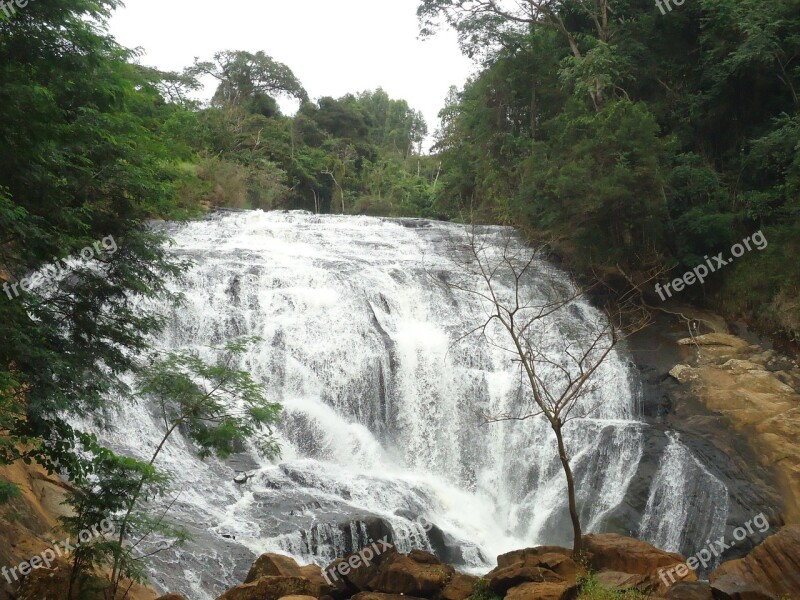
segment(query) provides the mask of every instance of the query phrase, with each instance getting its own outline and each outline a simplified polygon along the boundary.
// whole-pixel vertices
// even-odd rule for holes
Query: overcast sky
[[[122,45],[144,49],[143,63],[164,70],[179,70],[191,64],[195,55],[206,61],[218,50],[263,51],[291,68],[313,99],[382,87],[394,98],[405,98],[413,108],[423,111],[431,133],[438,127],[437,113],[442,107],[450,84],[461,87],[472,70],[471,62],[460,54],[453,31],[444,30],[431,40],[417,40],[416,0],[125,0],[127,6],[116,11],[110,23],[110,31]]]

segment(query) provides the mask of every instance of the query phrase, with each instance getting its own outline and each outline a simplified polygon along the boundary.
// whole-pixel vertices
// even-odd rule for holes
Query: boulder
[[[670,586],[681,581],[697,581],[696,573],[685,565],[685,558],[679,554],[666,552],[657,548],[646,542],[617,534],[590,534],[583,537],[584,551],[590,567],[597,572],[614,571],[626,574],[644,576],[637,584],[637,589],[665,594]]]
[[[327,582],[320,567],[313,565],[300,566],[293,558],[283,555],[271,553],[265,553],[256,560],[245,579],[245,583],[251,583],[264,576],[298,577],[305,577],[311,585],[311,595],[318,597],[329,594],[335,590],[335,586]]]
[[[498,567],[486,575],[485,578],[490,589],[497,594],[502,596],[509,590],[514,587],[519,586],[525,583],[533,582],[540,583],[544,582],[553,583],[565,583],[564,578],[549,569],[520,562],[507,567]]]
[[[684,563],[686,559],[680,554],[667,552],[659,549],[646,542],[618,534],[590,534],[583,537],[584,550],[587,555],[591,568],[597,571],[607,570],[653,577],[658,578],[658,570]],[[688,576],[683,579],[697,580]]]
[[[187,600],[186,596],[182,594],[173,593],[169,593],[158,598],[155,600]]]
[[[353,596],[352,595],[352,600],[423,600],[421,599],[410,596],[398,594],[387,594],[376,592],[361,592]]]
[[[298,577],[300,568],[298,564],[293,558],[283,555],[271,553],[264,553],[253,564],[245,580],[245,583],[251,583],[262,577],[271,576]]]
[[[726,562],[710,574],[709,579],[716,598],[745,598],[744,594],[762,594],[766,597],[773,596],[779,598],[786,596],[793,599],[800,598],[800,524],[784,528],[774,535],[769,537],[745,558]]]
[[[680,383],[687,383],[698,378],[699,374],[697,370],[687,365],[679,364],[672,368],[669,372],[670,375]]]
[[[506,567],[518,562],[525,562],[527,556],[532,555],[537,556],[547,554],[560,554],[572,558],[572,550],[563,547],[553,546],[541,546],[517,550],[502,554],[497,556],[497,563],[498,567]]]
[[[734,335],[721,333],[711,333],[707,334],[679,340],[677,344],[684,345],[713,346],[721,346],[733,349],[742,349],[748,347],[748,342]]]
[[[324,570],[323,575],[335,588],[336,592],[331,594],[335,597],[340,597],[345,593],[345,597],[349,597],[348,590],[354,593],[366,591],[375,591],[376,588],[372,587],[371,583],[377,576],[381,565],[399,555],[394,547],[374,556],[366,562],[363,555],[355,553],[343,558],[338,558],[334,561]]]
[[[289,595],[281,598],[280,600],[317,600],[317,596],[295,595]]]
[[[774,596],[766,591],[761,585],[744,581],[734,574],[728,574],[721,577],[711,584],[713,598],[716,600],[778,600],[778,597]]]
[[[713,600],[712,592],[710,587],[707,583],[697,582],[680,582],[670,588],[666,595],[667,600]]]
[[[439,596],[439,600],[465,600],[473,594],[476,582],[478,581],[478,577],[473,576],[460,573],[454,573],[450,580]]]
[[[306,578],[298,577],[274,576],[264,576],[250,583],[246,583],[235,587],[222,594],[217,600],[278,600],[286,596],[299,595],[306,596],[311,595],[311,584]]]
[[[309,582],[311,586],[311,595],[319,598],[323,596],[332,594],[336,588],[333,584],[328,582],[325,578],[321,568],[313,564],[300,567],[297,572],[298,576],[306,578]]]
[[[514,587],[510,589],[505,597],[505,600],[571,600],[577,596],[577,590],[576,586],[563,582],[559,583],[555,582],[529,582]]]
[[[595,580],[604,587],[610,590],[623,591],[634,589],[641,589],[648,586],[648,576],[639,574],[632,574],[608,570],[595,574]]]
[[[442,563],[433,555],[422,551],[415,551],[406,556],[395,552],[380,563],[377,574],[368,584],[370,590],[391,594],[401,594],[413,596],[429,597],[443,590],[455,572],[453,567]]]

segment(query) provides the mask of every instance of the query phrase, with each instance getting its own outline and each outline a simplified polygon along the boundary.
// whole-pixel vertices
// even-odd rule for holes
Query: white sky
[[[291,68],[314,100],[324,96],[339,97],[347,93],[383,87],[391,97],[406,99],[412,107],[422,111],[432,134],[438,125],[438,115],[450,85],[462,86],[472,69],[471,61],[460,54],[454,32],[444,29],[432,39],[418,40],[417,0],[126,0],[126,7],[117,10],[110,22],[110,31],[123,46],[143,49],[142,63],[164,70],[180,70],[191,64],[195,55],[206,61],[218,50],[262,51]],[[292,106],[282,102],[286,113]],[[214,90],[207,90],[207,99]]]

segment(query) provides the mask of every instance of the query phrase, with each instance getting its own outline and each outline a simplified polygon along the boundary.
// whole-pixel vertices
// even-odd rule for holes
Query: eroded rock
[[[800,599],[800,524],[783,529],[767,539],[757,547],[745,558],[726,562],[712,572],[709,578],[716,597],[726,598],[725,593],[728,597],[736,598],[735,594],[765,594],[779,598],[786,596],[793,599]]]
[[[216,600],[279,600],[284,597],[297,595],[306,596],[312,595],[310,582],[306,578],[300,577],[272,576],[264,576],[250,583],[243,584],[230,589]]]

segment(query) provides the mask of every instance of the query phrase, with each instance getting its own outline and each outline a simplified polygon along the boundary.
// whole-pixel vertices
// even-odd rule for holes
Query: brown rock
[[[439,596],[440,600],[464,600],[473,594],[478,577],[473,576],[460,573],[455,573]]]
[[[320,567],[313,565],[300,566],[293,558],[283,555],[271,553],[267,553],[260,556],[254,563],[245,579],[245,583],[251,583],[264,576],[287,577],[305,577],[311,585],[311,595],[318,598],[323,595],[329,594],[335,590],[335,586],[326,582]]]
[[[736,349],[747,348],[748,342],[734,335],[721,333],[711,333],[707,334],[679,340],[677,344],[684,345],[715,346],[721,346]]]
[[[527,556],[531,555],[538,556],[546,554],[560,554],[572,558],[572,551],[566,548],[555,546],[540,546],[531,548],[516,550],[497,556],[497,563],[498,567],[507,567],[518,562],[525,562]]]
[[[317,600],[317,596],[297,595],[289,595],[281,598],[280,600]]]
[[[389,549],[369,559],[367,564],[362,556],[357,553],[352,554],[347,557],[337,559],[324,570],[336,590],[335,596],[339,596],[351,589],[354,593],[375,590],[370,584],[377,576],[381,565],[399,555],[394,547]]]
[[[373,590],[391,594],[402,594],[416,596],[428,597],[442,590],[447,584],[454,572],[453,567],[443,564],[430,553],[413,553],[409,555],[403,555],[395,553],[382,562],[374,579],[369,582],[369,587]],[[425,561],[420,563],[416,558]]]
[[[497,568],[485,576],[487,582],[490,589],[497,594],[503,595],[510,589],[525,583],[534,582],[542,582],[563,583],[564,579],[559,575],[545,568],[540,567],[518,562],[508,567]]]
[[[732,594],[757,593],[764,593],[780,598],[785,595],[793,599],[800,599],[800,524],[784,528],[776,534],[769,537],[745,558],[726,562],[710,574],[709,578],[716,595],[726,599],[725,593],[734,598]]]
[[[505,600],[568,600],[575,597],[577,593],[577,587],[564,582],[559,583],[553,582],[528,582],[510,589],[505,597]]]
[[[597,571],[609,570],[641,575],[656,576],[659,569],[670,567],[685,562],[685,558],[679,554],[666,552],[657,548],[646,542],[617,534],[590,534],[583,537],[584,549],[588,556],[591,567]],[[689,580],[696,580],[696,578],[685,577]]]
[[[423,600],[412,596],[396,594],[387,594],[376,592],[360,592],[352,597],[352,600]]]
[[[271,553],[264,553],[253,564],[244,583],[251,583],[262,577],[269,576],[275,576],[296,577],[301,576],[299,573],[300,567],[294,559],[288,556]]]
[[[298,576],[307,578],[311,585],[311,595],[319,598],[323,596],[328,595],[335,591],[336,587],[330,583],[327,582],[320,567],[313,564],[303,566],[298,568]]]
[[[157,600],[187,600],[186,596],[182,594],[173,593],[169,593],[158,598]]]
[[[712,594],[715,600],[778,600],[777,597],[769,593],[761,585],[743,581],[736,575],[732,574],[728,574],[721,577],[715,582],[711,584]]]
[[[666,598],[669,600],[713,600],[711,588],[708,584],[699,582],[681,582],[671,587],[667,593]]]
[[[595,575],[595,580],[604,587],[611,590],[621,590],[640,589],[648,586],[648,576],[639,574],[633,574],[610,570],[600,572]]]
[[[311,586],[307,579],[300,577],[266,576],[260,578],[253,582],[234,587],[223,594],[216,600],[278,600],[286,596],[295,595],[311,595]]]

